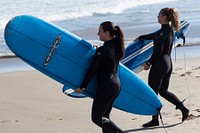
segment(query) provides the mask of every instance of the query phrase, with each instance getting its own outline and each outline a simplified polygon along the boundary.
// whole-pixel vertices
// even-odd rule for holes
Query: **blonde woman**
[[[182,113],[182,122],[187,119],[188,115],[189,115],[189,111],[178,98],[177,96],[170,92],[168,90],[170,79],[172,72],[173,67],[172,64],[171,53],[173,45],[174,37],[174,30],[178,31],[179,29],[179,14],[176,8],[164,8],[160,10],[160,11],[157,18],[158,18],[158,23],[162,24],[161,25],[161,29],[158,32],[150,34],[139,36],[136,40],[146,39],[147,40],[153,40],[154,44],[153,53],[149,60],[144,64],[143,65],[145,70],[147,70],[150,68],[149,76],[148,79],[148,83],[153,90],[154,90],[156,94],[159,94],[168,101],[176,106],[176,109],[180,109]],[[143,127],[147,127],[158,126],[159,124],[158,116],[154,114],[151,121],[147,123],[143,124]]]

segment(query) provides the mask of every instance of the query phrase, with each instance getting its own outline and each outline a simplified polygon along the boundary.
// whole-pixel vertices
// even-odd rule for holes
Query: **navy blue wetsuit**
[[[95,54],[95,57],[92,64],[87,73],[80,88],[85,88],[88,84],[94,75],[96,74],[97,78],[97,83],[98,89],[97,87],[96,95],[93,102],[92,111],[92,121],[103,129],[103,133],[122,133],[123,131],[116,126],[109,118],[109,116],[113,106],[113,104],[115,100],[119,94],[120,90],[120,83],[117,75],[117,71],[119,63],[119,62],[115,40],[114,38],[113,40],[107,41],[104,44],[104,45],[98,48]]]
[[[160,30],[157,32],[151,34],[140,36],[139,39],[153,40],[154,44],[153,51],[153,53],[151,57],[148,61],[149,62],[147,63],[152,65],[150,69],[149,75],[148,82],[151,88],[158,94],[158,93],[167,100],[178,107],[181,103],[181,101],[172,93],[168,91],[169,84],[172,71],[173,68],[172,65],[171,53],[173,45],[173,35],[174,37],[173,29],[169,26],[171,25],[163,24]]]

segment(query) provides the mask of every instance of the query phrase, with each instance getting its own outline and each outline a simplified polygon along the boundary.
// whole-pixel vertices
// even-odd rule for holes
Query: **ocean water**
[[[9,49],[5,43],[4,36],[4,28],[7,22],[12,18],[18,15],[27,14],[33,15],[55,24],[86,39],[87,40],[92,43],[99,43],[98,38],[96,34],[98,26],[102,21],[109,20],[121,26],[125,30],[136,29],[132,32],[137,31],[133,36],[140,33],[137,29],[138,26],[143,27],[147,27],[151,30],[155,30],[158,28],[157,19],[157,15],[160,9],[166,7],[175,7],[180,11],[180,20],[188,20],[191,24],[191,28],[190,32],[186,41],[189,43],[200,43],[200,29],[199,25],[200,19],[200,1],[192,0],[127,0],[87,0],[78,0],[74,1],[70,0],[12,0],[7,0],[5,1],[0,1],[1,8],[0,9],[1,14],[0,19],[0,57],[8,56],[12,56],[13,54]],[[132,37],[130,33],[124,37],[128,40]],[[130,41],[125,42],[128,44]]]

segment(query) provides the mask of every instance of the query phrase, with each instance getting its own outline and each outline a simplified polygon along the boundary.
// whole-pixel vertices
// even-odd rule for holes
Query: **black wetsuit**
[[[168,91],[169,84],[172,71],[173,67],[172,66],[171,53],[173,45],[173,37],[174,35],[173,30],[169,25],[165,24],[164,24],[159,31],[151,34],[140,36],[139,39],[153,40],[154,44],[153,51],[153,53],[151,57],[148,61],[149,62],[147,63],[152,65],[150,69],[149,75],[148,82],[151,88],[158,94],[158,93],[167,100],[178,107],[181,103],[181,101],[172,93]]]
[[[105,42],[103,46],[99,47],[96,52],[95,57],[91,66],[85,77],[83,82],[80,88],[85,88],[88,84],[94,75],[96,74],[97,78],[97,83],[98,87],[96,93],[96,95],[93,102],[92,113],[92,121],[103,129],[103,133],[122,133],[123,131],[116,126],[109,118],[109,116],[113,106],[113,104],[115,100],[119,94],[120,90],[120,83],[117,75],[117,71],[119,62],[116,45],[114,38],[113,40],[107,41]]]

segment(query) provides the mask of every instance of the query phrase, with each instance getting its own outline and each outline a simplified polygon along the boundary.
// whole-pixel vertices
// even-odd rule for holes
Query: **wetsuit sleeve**
[[[139,36],[139,40],[145,39],[146,40],[153,40],[155,36],[155,33],[150,33],[152,34],[143,35]]]
[[[104,61],[103,57],[105,57],[101,55],[101,52],[97,52],[99,53],[96,53],[95,58],[93,60],[92,64],[91,64],[89,69],[85,76],[85,77],[80,87],[81,88],[86,88],[89,83],[94,76],[97,72],[99,68],[102,63],[103,59]]]

